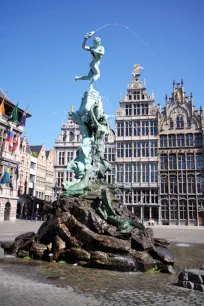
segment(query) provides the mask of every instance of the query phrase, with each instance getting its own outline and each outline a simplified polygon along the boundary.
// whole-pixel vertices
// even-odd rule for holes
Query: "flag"
[[[8,133],[8,135],[6,141],[8,141],[8,149],[10,152],[13,147],[13,133],[11,129]]]
[[[14,143],[13,148],[11,147],[10,151],[14,152],[17,148],[18,146],[19,141],[20,133],[19,133],[16,140],[15,145]]]
[[[9,165],[8,163],[7,168],[1,180],[0,179],[0,184],[9,184],[10,182],[10,163]]]
[[[0,115],[5,115],[5,105],[4,107],[5,95],[0,106]]]
[[[21,117],[19,121],[18,126],[25,126],[26,121],[26,117],[28,109],[28,106],[25,111],[24,111],[22,116]]]
[[[16,123],[18,123],[18,102],[17,104],[13,110],[11,115],[8,120],[9,121]]]

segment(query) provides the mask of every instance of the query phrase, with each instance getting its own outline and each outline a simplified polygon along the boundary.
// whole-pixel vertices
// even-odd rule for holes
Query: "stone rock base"
[[[67,198],[63,198],[53,203],[49,210],[47,221],[42,224],[37,234],[31,232],[21,235],[15,239],[13,246],[13,254],[20,257],[29,256],[35,259],[51,262],[53,260],[58,261],[62,260],[71,263],[77,263],[84,267],[100,268],[121,271],[137,271],[158,270],[169,273],[173,271],[174,256],[167,247],[168,241],[161,239],[154,239],[152,230],[144,227],[135,216],[130,213],[128,209],[124,207],[115,209],[119,222],[122,219],[130,220],[135,225],[127,232],[122,230],[110,219],[104,219],[98,212],[98,205],[99,197],[88,198],[72,197]]]
[[[204,292],[204,269],[186,269],[180,273],[178,277],[178,281],[177,285],[178,285],[185,288],[198,290]]]

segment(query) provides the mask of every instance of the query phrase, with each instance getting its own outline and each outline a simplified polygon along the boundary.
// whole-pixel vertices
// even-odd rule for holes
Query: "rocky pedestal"
[[[178,275],[178,285],[185,288],[198,290],[204,292],[204,269],[200,268],[202,269],[186,269]]]
[[[37,234],[33,233],[28,233],[17,237],[13,245],[13,253],[20,257],[29,256],[35,259],[50,261],[50,255],[56,261],[63,260],[70,263],[77,263],[82,266],[87,267],[109,269],[121,271],[146,271],[149,269],[155,269],[170,273],[173,271],[172,266],[174,262],[174,256],[167,247],[168,241],[161,239],[154,239],[152,229],[147,229],[138,221],[137,217],[131,214],[124,206],[121,208],[114,208],[114,212],[116,216],[105,219],[99,214],[99,209],[101,198],[92,197],[86,198],[75,197],[71,198],[63,198],[53,203],[52,207],[48,207],[49,213],[47,221],[42,224]]]

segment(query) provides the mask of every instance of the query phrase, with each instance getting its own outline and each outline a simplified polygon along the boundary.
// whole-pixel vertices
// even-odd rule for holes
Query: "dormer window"
[[[177,128],[182,129],[184,128],[184,123],[183,116],[179,115],[179,117],[178,115],[176,120],[177,124]]]
[[[74,133],[72,132],[70,132],[69,139],[70,142],[73,142],[75,138]]]
[[[63,136],[63,142],[66,142],[66,133],[64,133]]]
[[[129,95],[129,100],[131,100],[131,95]]]
[[[170,119],[170,129],[173,129],[174,127],[174,123],[172,119]]]
[[[191,129],[189,128],[191,128],[191,120],[189,118],[187,121],[187,128]]]

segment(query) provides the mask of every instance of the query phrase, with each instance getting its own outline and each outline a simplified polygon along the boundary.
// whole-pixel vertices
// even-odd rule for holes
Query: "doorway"
[[[10,216],[11,206],[10,202],[8,202],[5,204],[4,217],[4,221],[10,221]]]

